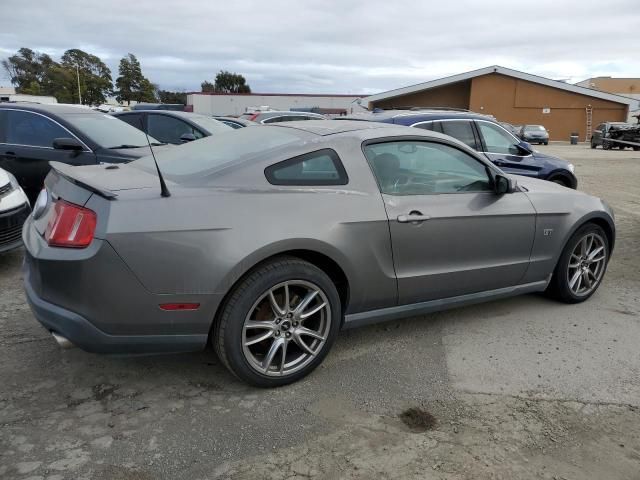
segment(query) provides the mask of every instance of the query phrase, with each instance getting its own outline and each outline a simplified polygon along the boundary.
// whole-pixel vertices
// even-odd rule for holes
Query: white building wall
[[[187,96],[187,104],[193,106],[193,112],[202,114],[227,116],[237,116],[245,113],[247,109],[265,106],[275,110],[289,110],[293,108],[311,108],[315,107],[326,108],[346,109],[348,113],[359,110],[358,104],[353,103],[361,96],[322,96],[290,95],[262,95],[258,94],[244,95],[211,95],[194,93]]]

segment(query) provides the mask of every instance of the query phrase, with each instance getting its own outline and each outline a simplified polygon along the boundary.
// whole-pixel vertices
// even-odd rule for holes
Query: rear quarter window
[[[335,151],[331,149],[325,149],[298,156],[275,164],[270,166],[265,169],[265,175],[270,184],[278,185],[320,186],[327,185],[346,185],[348,182],[348,177],[343,165],[339,157]]]

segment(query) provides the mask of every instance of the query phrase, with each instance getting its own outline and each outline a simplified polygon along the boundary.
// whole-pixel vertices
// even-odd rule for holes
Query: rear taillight
[[[44,237],[50,246],[73,248],[85,248],[90,244],[94,237],[97,219],[95,212],[77,205],[59,199],[54,206],[54,211],[48,222]]]
[[[248,119],[250,121],[255,121],[256,119],[259,115],[259,113],[254,113],[256,114],[252,114]]]

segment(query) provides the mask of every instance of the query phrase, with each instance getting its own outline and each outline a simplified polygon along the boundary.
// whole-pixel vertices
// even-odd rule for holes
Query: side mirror
[[[497,174],[494,178],[494,188],[496,194],[501,195],[508,193],[512,193],[515,189],[517,184],[515,180],[510,179],[502,175]]]
[[[196,138],[194,134],[192,133],[185,133],[181,135],[180,139],[182,143],[185,143],[190,142],[196,140]]]
[[[521,141],[518,145],[518,146],[520,149],[528,154],[534,153],[533,152],[533,148],[531,144],[525,141]]]
[[[55,138],[53,141],[53,148],[56,149],[61,150],[74,151],[78,152],[83,150],[83,146],[77,139],[73,138]]]

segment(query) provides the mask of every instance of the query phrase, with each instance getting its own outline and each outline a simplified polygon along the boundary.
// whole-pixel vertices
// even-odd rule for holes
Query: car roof
[[[295,121],[269,124],[268,127],[289,128],[303,131],[321,136],[333,135],[342,133],[383,128],[398,128],[397,125],[373,122],[368,123],[357,121],[312,120],[307,120],[303,121]]]
[[[457,118],[488,119],[495,120],[491,116],[469,111],[452,110],[442,109],[434,109],[424,108],[426,109],[406,110],[399,109],[385,110],[376,110],[368,112],[357,113],[339,119],[379,122],[381,121],[390,122],[400,118],[432,120]]]
[[[104,114],[104,112],[99,112],[92,109],[79,106],[52,104],[42,104],[27,102],[0,102],[0,108],[5,109],[18,109],[43,113],[47,113],[56,115],[77,114],[88,114],[86,113]]]
[[[121,116],[133,114],[147,113],[154,114],[159,114],[166,115],[188,119],[191,118],[206,117],[210,118],[208,116],[196,113],[179,111],[165,110],[152,109],[148,110],[135,110],[124,112],[114,112],[113,115],[116,116]]]

